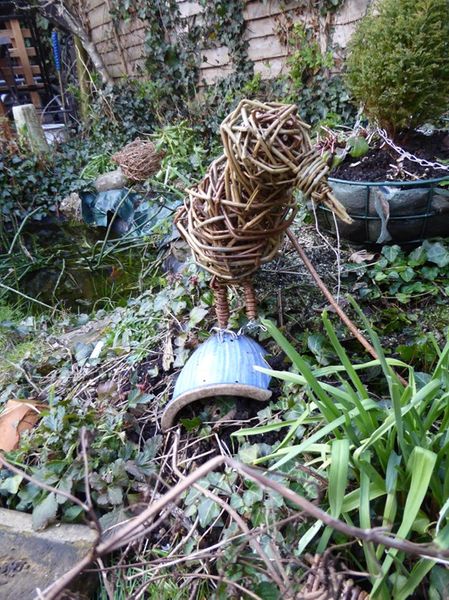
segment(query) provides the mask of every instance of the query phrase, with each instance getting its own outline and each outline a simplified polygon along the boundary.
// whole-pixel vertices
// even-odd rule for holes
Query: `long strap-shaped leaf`
[[[417,516],[427,492],[430,481],[435,465],[437,459],[437,455],[429,450],[420,447],[416,447],[411,455],[409,467],[411,474],[410,488],[408,493],[404,510],[402,522],[397,532],[397,537],[405,539],[409,533]],[[372,589],[371,596],[372,600],[379,598],[379,594],[381,587],[398,552],[397,550],[390,550],[382,565],[382,577],[379,578]]]

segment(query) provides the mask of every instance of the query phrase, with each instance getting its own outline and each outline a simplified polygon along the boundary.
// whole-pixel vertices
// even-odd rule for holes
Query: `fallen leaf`
[[[355,252],[349,257],[349,261],[358,264],[360,264],[364,262],[369,262],[375,259],[376,255],[376,253],[371,253],[364,249]]]
[[[4,409],[0,416],[0,449],[7,452],[17,448],[20,440],[20,435],[34,426],[40,418],[41,414],[41,410],[47,406],[33,401],[26,401],[9,400],[6,404]]]

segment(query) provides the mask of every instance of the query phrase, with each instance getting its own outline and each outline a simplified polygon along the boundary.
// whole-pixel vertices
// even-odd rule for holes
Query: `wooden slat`
[[[12,48],[9,50],[9,54],[11,58],[20,58],[20,54],[18,50],[16,48]],[[28,57],[32,57],[36,56],[36,49],[32,47],[27,47],[26,50]]]
[[[88,16],[91,30],[93,34],[93,30],[106,24],[111,22],[111,17],[109,13],[108,9],[105,3],[103,3],[95,8],[90,12]]]
[[[13,38],[14,36],[13,31],[9,28],[5,29],[0,29],[0,37],[6,37]],[[26,28],[21,28],[22,36],[25,38],[32,38],[32,35],[30,29]]]
[[[95,44],[110,40],[113,36],[112,24],[113,23],[109,22],[96,28],[91,30],[91,39]]]
[[[222,46],[222,47],[211,49],[201,51],[202,61],[200,65],[200,69],[205,69],[209,67],[216,67],[225,65],[230,62],[229,51],[226,46]]]
[[[254,63],[254,71],[256,74],[260,73],[263,80],[265,80],[274,78],[288,71],[285,63],[285,59],[281,58],[275,58],[270,60],[258,61]]]
[[[277,35],[277,23],[276,16],[266,16],[256,20],[247,21],[244,35],[244,39],[248,40],[266,36],[267,35]],[[293,22],[298,19],[293,18]]]
[[[108,66],[108,70],[111,76],[115,79],[116,79],[127,76],[121,64],[115,64],[117,65],[112,65]]]
[[[223,67],[215,67],[202,70],[200,74],[200,80],[201,86],[204,82],[207,85],[213,84],[233,72],[234,69],[232,65],[228,65]]]
[[[369,0],[351,0],[351,2],[345,2],[334,20],[334,26],[344,26],[349,24],[362,18],[366,14],[369,3]]]
[[[247,21],[251,21],[280,14],[280,13],[297,8],[300,8],[300,3],[296,0],[287,1],[283,3],[277,0],[269,0],[265,2],[255,0],[247,3],[243,12],[244,19]]]
[[[179,10],[182,18],[185,18],[197,15],[203,12],[202,6],[197,2],[193,1],[182,1],[178,3]]]
[[[120,35],[121,42],[124,49],[138,45],[144,43],[146,34],[146,28],[140,28],[135,31],[124,35]],[[97,49],[101,54],[106,53],[112,51],[115,47],[114,37],[109,37],[109,38],[95,43]]]
[[[105,3],[105,0],[88,0],[87,3],[87,12],[88,14],[97,8]]]
[[[142,58],[143,54],[143,48],[141,45],[139,45],[125,49],[124,54],[127,61],[133,61]],[[108,66],[119,64],[120,60],[119,53],[115,50],[101,55],[106,66],[110,67]]]
[[[299,0],[245,0],[244,7],[244,17],[246,21],[245,39],[249,42],[248,55],[255,64],[255,73],[260,73],[264,79],[276,76],[280,73],[288,70],[285,63],[288,50],[280,41],[277,32],[277,20],[285,15],[296,21],[299,17],[297,11],[303,13],[304,2]],[[113,77],[119,77],[123,75],[116,49],[109,12],[106,6],[106,0],[87,0],[93,41],[112,72]],[[136,66],[135,60],[143,64],[144,45],[146,34],[146,25],[139,19],[133,17],[118,24],[119,41],[123,48],[126,61],[133,70]],[[232,72],[232,60],[226,47],[201,50],[200,78],[204,78],[209,85]],[[356,20],[365,13],[369,0],[352,0],[343,4],[343,10],[339,11],[335,17],[335,27],[333,31],[333,41],[344,47],[354,27],[350,21]],[[199,0],[178,0],[178,5],[183,21],[181,32],[185,29],[190,18],[195,18],[197,22],[201,21],[202,6]]]
[[[249,58],[254,61],[274,58],[286,56],[287,51],[284,45],[282,45],[278,37],[273,35],[256,38],[249,41],[248,52]]]
[[[16,66],[12,66],[11,68],[15,75],[22,75],[26,76],[26,72],[30,72],[34,75],[38,75],[41,73],[39,65],[28,65],[26,66],[22,65],[18,65]],[[35,81],[33,76],[31,81],[27,79],[27,84],[30,85],[34,85]]]
[[[26,90],[32,87],[34,91],[35,90],[44,89],[45,85],[40,83],[36,83],[31,86],[29,86],[25,84],[16,84],[17,89],[20,91],[28,91]],[[0,93],[8,93],[11,91],[9,87],[8,86],[0,85]],[[39,105],[40,107],[40,102]]]
[[[30,66],[28,58],[27,51],[21,32],[20,24],[18,20],[14,19],[10,21],[11,28],[14,36],[15,43],[14,45],[19,54],[19,58],[22,64],[23,73],[26,81],[29,85],[34,83],[33,71]]]
[[[139,44],[143,44],[145,42],[146,34],[146,28],[140,28],[130,33],[121,36],[122,44],[125,49]]]
[[[341,47],[345,48],[352,34],[356,28],[358,23],[366,13],[369,2],[366,0],[354,0],[350,3],[345,3],[342,9],[338,14],[334,22],[334,30],[332,36],[332,43]]]

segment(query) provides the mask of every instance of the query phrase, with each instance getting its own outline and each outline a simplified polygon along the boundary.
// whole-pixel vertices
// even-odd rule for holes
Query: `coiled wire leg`
[[[215,308],[219,329],[225,330],[228,326],[230,315],[228,300],[227,285],[215,280],[211,281],[211,287],[213,291],[214,295],[215,303]]]
[[[254,289],[253,284],[251,280],[244,280],[242,284],[244,294],[246,311],[249,321],[252,322],[257,319],[257,303]]]

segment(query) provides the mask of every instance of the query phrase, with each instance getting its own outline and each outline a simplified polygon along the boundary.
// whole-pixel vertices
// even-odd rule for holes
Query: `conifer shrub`
[[[347,63],[347,82],[349,91],[356,102],[363,105],[366,117],[382,126],[393,137],[405,129],[413,129],[427,122],[432,122],[449,109],[449,0],[380,0],[372,5],[367,15],[360,23],[350,42]]]

